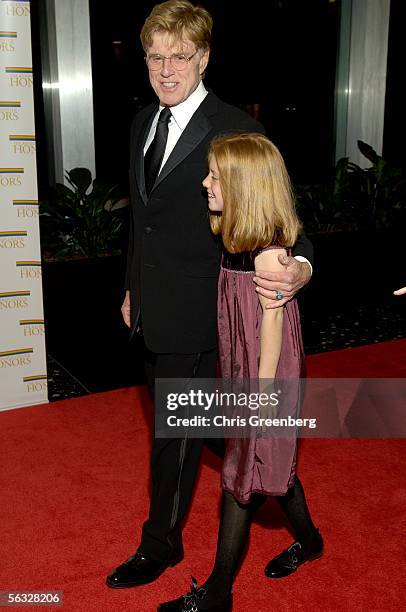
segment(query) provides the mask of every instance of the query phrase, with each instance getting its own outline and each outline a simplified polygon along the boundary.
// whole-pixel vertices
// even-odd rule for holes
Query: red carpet
[[[323,378],[402,378],[406,377],[406,340],[395,340],[343,350],[312,355],[307,358],[307,375],[314,378],[318,377]]]
[[[139,540],[141,524],[148,507],[148,417],[150,409],[144,388],[130,388],[46,405],[0,413],[0,446],[2,503],[0,508],[1,546],[0,591],[61,590],[65,593],[63,611],[96,612],[154,611],[158,602],[179,595],[188,588],[191,573],[202,581],[210,569],[215,549],[218,519],[219,467],[209,454],[205,455],[193,505],[184,532],[186,559],[175,568],[169,570],[154,584],[136,589],[113,591],[104,586],[105,575],[134,551]],[[235,584],[235,610],[239,612],[308,611],[314,608],[325,611],[398,611],[405,600],[404,572],[405,506],[405,442],[400,440],[305,440],[302,445],[299,468],[316,524],[322,528],[327,550],[321,560],[305,565],[294,575],[280,581],[270,581],[263,576],[264,564],[292,540],[277,509],[270,502],[262,511],[252,530],[249,550]],[[406,341],[398,341],[309,357],[309,373],[313,376],[361,376],[404,376]]]

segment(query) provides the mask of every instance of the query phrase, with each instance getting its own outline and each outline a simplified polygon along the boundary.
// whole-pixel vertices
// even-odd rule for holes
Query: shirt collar
[[[202,81],[201,80],[197,87],[188,98],[179,104],[170,108],[172,116],[179,128],[183,131],[193,115],[208,93]],[[160,111],[165,107],[160,106],[158,111]]]

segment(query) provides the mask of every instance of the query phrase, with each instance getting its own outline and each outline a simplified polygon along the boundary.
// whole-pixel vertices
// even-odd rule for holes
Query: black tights
[[[297,541],[301,542],[302,550],[305,552],[311,545],[316,529],[312,521],[306,501],[304,490],[301,482],[297,476],[295,476],[295,485],[289,489],[286,495],[275,497],[288,519],[294,531]]]
[[[240,504],[230,492],[223,492],[221,517],[215,562],[212,573],[203,586],[207,591],[207,595],[200,604],[208,608],[226,597],[231,590],[234,577],[248,540],[253,513],[266,500],[266,496],[254,495],[249,504]],[[275,497],[285,513],[295,531],[296,537],[305,550],[310,545],[314,534],[316,530],[310,516],[301,482],[296,475],[294,486],[290,488],[285,496]]]

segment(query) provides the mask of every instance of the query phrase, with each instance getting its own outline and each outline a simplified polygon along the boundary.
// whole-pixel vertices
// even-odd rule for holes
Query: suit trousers
[[[183,553],[181,524],[190,506],[202,450],[205,440],[196,438],[162,439],[152,439],[151,463],[151,476],[152,486],[149,515],[143,526],[141,543],[138,551],[156,561],[165,562]],[[201,353],[187,354],[156,354],[145,349],[145,366],[148,383],[152,397],[154,397],[154,383],[156,378],[216,378],[217,349]],[[220,456],[224,454],[224,440],[210,440],[207,445]]]

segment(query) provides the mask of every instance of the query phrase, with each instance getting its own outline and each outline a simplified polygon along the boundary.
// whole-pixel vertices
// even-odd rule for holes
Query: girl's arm
[[[258,295],[263,312],[260,334],[260,349],[259,378],[274,379],[280,355],[282,340],[283,314],[283,307],[270,309],[266,309],[266,304],[271,301],[258,293]],[[282,248],[275,248],[261,252],[255,259],[255,266],[256,272],[261,271],[267,271],[271,272],[283,270],[283,266],[278,262],[278,255],[282,254],[286,255],[286,250]]]

